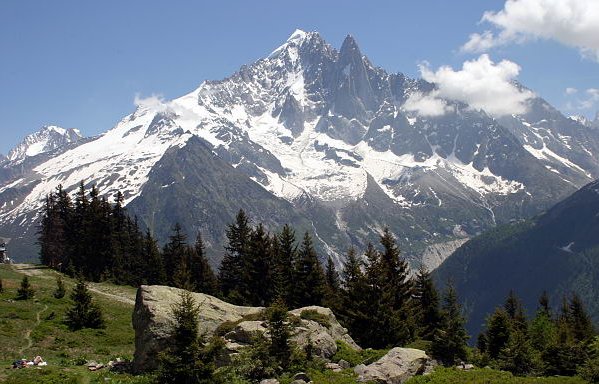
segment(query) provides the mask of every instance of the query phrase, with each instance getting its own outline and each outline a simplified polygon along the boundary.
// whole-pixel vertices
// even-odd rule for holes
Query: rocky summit
[[[197,89],[173,101],[153,97],[139,101],[136,110],[100,136],[71,142],[26,162],[2,161],[0,172],[0,236],[11,239],[11,253],[16,259],[35,254],[35,228],[45,196],[59,185],[72,192],[80,181],[96,185],[100,194],[111,198],[118,190],[124,193],[126,208],[163,241],[175,222],[179,222],[190,236],[201,230],[214,265],[221,261],[225,227],[240,208],[273,231],[288,223],[314,234],[322,255],[330,255],[339,264],[349,244],[362,248],[370,241],[375,242],[381,228],[387,224],[396,233],[405,255],[415,263],[423,259],[433,268],[467,238],[509,220],[534,216],[599,175],[599,132],[576,119],[566,117],[538,96],[529,99],[525,111],[495,117],[462,102],[446,99],[443,114],[430,115],[410,107],[416,99],[435,93],[436,84],[380,69],[368,59],[352,36],[347,36],[338,50],[326,42],[319,33],[296,31],[276,50],[221,81],[204,81]],[[10,156],[29,151],[16,149]]]

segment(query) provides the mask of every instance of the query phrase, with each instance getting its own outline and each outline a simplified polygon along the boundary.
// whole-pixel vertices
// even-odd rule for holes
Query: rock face
[[[387,354],[377,361],[367,366],[362,364],[355,367],[354,370],[358,376],[358,382],[368,382],[372,381],[377,383],[394,384],[402,384],[412,377],[418,375],[428,372],[432,369],[435,363],[424,351],[416,349],[406,348],[393,348]]]
[[[171,306],[178,301],[181,290],[176,288],[161,286],[149,286],[143,285],[138,289],[132,321],[135,332],[135,352],[133,364],[135,370],[141,372],[154,369],[157,365],[156,357],[168,344],[167,339],[172,326]],[[229,353],[235,353],[252,343],[254,338],[259,335],[269,338],[266,321],[260,320],[242,320],[248,316],[257,317],[265,309],[261,307],[250,307],[236,306],[205,294],[193,293],[194,298],[199,307],[199,332],[207,339],[213,336],[218,326],[225,322],[238,323],[223,336]],[[293,310],[289,312],[294,328],[292,332],[292,340],[301,349],[311,344],[314,354],[328,359],[337,352],[336,341],[342,341],[355,350],[361,349],[348,334],[346,329],[341,326],[330,309],[316,306],[311,306]],[[312,311],[319,314],[320,321],[301,319],[303,311]]]
[[[163,286],[151,286],[141,285],[137,292],[136,302],[132,318],[132,322],[135,333],[135,351],[133,364],[135,371],[144,371],[156,368],[156,355],[166,347],[166,340],[171,328],[171,306],[178,301],[181,290],[176,288]],[[264,309],[260,307],[249,307],[237,306],[230,304],[211,296],[199,293],[193,293],[193,297],[200,308],[199,329],[201,334],[208,337],[213,334],[217,327],[225,321],[235,322],[240,320],[245,316],[258,313]]]

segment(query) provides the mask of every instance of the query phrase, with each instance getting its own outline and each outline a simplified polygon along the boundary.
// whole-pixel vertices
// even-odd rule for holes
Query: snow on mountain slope
[[[436,243],[454,244],[456,226],[471,235],[502,221],[534,214],[599,174],[598,152],[599,136],[580,132],[588,129],[542,104],[534,105],[528,114],[498,121],[461,103],[446,99],[448,114],[435,117],[424,117],[402,108],[410,95],[430,92],[436,86],[421,80],[410,79],[401,74],[390,74],[374,66],[360,50],[352,36],[347,36],[339,50],[332,48],[316,33],[297,30],[287,41],[268,56],[219,81],[207,81],[188,94],[170,101],[156,99],[141,100],[137,109],[106,133],[37,164],[26,174],[19,174],[2,185],[0,191],[0,228],[33,224],[45,195],[61,184],[68,190],[74,190],[80,181],[97,185],[100,194],[111,197],[117,190],[124,192],[126,204],[139,196],[153,169],[169,148],[184,147],[191,136],[198,136],[210,144],[214,153],[277,197],[287,200],[312,221],[315,234],[331,252],[342,254],[349,240],[360,246],[369,241],[376,241],[376,230],[402,216],[394,230],[405,235],[406,244],[422,249]],[[164,212],[154,212],[151,219],[140,217],[141,221],[169,220]],[[41,144],[31,145],[18,153],[37,152]],[[335,219],[331,224],[324,212]]]
[[[82,136],[78,129],[67,129],[51,125],[46,125],[39,131],[25,137],[21,143],[20,143],[8,153],[7,157],[9,161],[17,162],[21,162],[27,157],[35,156],[50,151],[81,139]]]

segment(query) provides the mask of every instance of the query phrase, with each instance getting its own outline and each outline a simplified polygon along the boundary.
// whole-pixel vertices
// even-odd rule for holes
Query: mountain
[[[210,251],[217,260],[225,238],[221,229],[239,207],[247,208],[257,220],[265,220],[273,230],[289,220],[312,231],[321,249],[339,262],[350,243],[363,250],[368,242],[378,242],[378,233],[386,224],[396,233],[404,254],[416,264],[422,257],[433,268],[466,239],[509,220],[534,216],[599,175],[599,134],[568,118],[539,98],[532,99],[527,113],[498,120],[461,102],[449,100],[446,114],[430,118],[406,110],[403,105],[410,96],[430,94],[436,85],[398,73],[392,74],[372,64],[349,35],[338,50],[326,43],[318,33],[297,30],[287,41],[268,55],[220,81],[207,81],[185,96],[169,101],[152,98],[141,102],[137,109],[104,134],[84,141],[0,182],[0,236],[13,237],[13,255],[32,257],[36,248],[31,246],[37,216],[44,196],[59,184],[72,191],[81,180],[96,184],[100,193],[112,197],[120,189],[130,212],[164,241],[173,222],[181,220],[190,236],[198,229],[209,232]],[[260,204],[247,198],[246,192],[257,197],[259,188]],[[206,147],[216,156],[209,158]]]
[[[28,157],[32,157],[44,153],[52,151],[58,148],[63,147],[71,143],[79,141],[82,137],[81,133],[76,129],[71,128],[67,129],[52,125],[48,125],[43,127],[38,131],[27,136],[15,147],[8,153],[7,157],[8,161],[15,162],[21,162]]]
[[[467,307],[470,333],[476,335],[486,315],[492,311],[494,306],[503,302],[512,288],[522,300],[531,316],[535,312],[538,299],[545,289],[548,293],[554,308],[558,308],[561,303],[562,296],[576,292],[583,298],[595,322],[599,321],[599,180],[584,187],[536,218],[499,227],[467,242],[446,259],[434,272],[436,279],[443,284],[451,278]]]

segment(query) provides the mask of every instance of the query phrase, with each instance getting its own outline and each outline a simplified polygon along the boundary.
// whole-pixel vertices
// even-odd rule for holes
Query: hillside
[[[118,357],[131,360],[134,350],[134,333],[130,323],[135,297],[135,289],[131,287],[115,286],[107,283],[91,284],[90,289],[95,299],[101,307],[107,320],[107,328],[100,330],[83,329],[72,333],[63,322],[65,311],[70,305],[68,294],[74,285],[71,279],[64,277],[68,295],[62,299],[53,298],[53,293],[56,287],[56,272],[39,266],[24,264],[0,265],[0,277],[3,283],[4,292],[0,294],[0,367],[9,368],[14,360],[22,358],[31,359],[39,354],[49,365],[38,370],[34,369],[10,370],[0,368],[0,382],[14,383],[83,383],[104,382],[105,376],[111,379],[116,376],[107,372],[92,374],[84,366],[86,359],[105,363]],[[35,292],[34,300],[20,301],[14,300],[16,290],[24,275],[28,275]],[[133,382],[125,375],[117,375],[116,380],[127,380],[122,382]]]
[[[451,278],[463,298],[469,317],[469,329],[475,336],[483,322],[486,314],[491,312],[494,306],[503,301],[511,288],[523,299],[529,315],[534,314],[539,296],[547,289],[553,308],[560,306],[562,295],[576,292],[582,297],[595,322],[599,322],[599,212],[599,180],[584,187],[543,214],[533,219],[503,226],[490,231],[467,242],[448,258],[434,273],[441,285]]]

